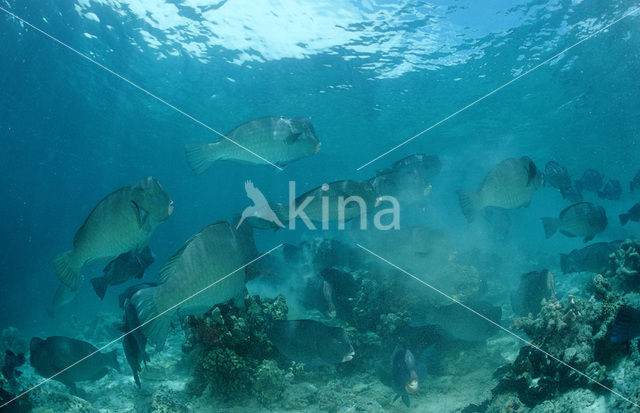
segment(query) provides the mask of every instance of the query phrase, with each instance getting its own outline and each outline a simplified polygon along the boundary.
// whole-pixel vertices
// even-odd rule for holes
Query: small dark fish
[[[496,326],[487,321],[482,319],[477,315],[458,304],[454,303],[446,306],[434,308],[419,308],[413,314],[410,325],[412,327],[421,327],[431,325],[436,326],[440,334],[446,338],[457,340],[470,341],[483,341],[495,334],[499,330]],[[499,325],[502,315],[502,310],[500,306],[495,306],[488,302],[479,300],[463,303]]]
[[[43,377],[48,378],[60,372],[54,379],[70,387],[72,391],[76,392],[75,383],[79,381],[95,381],[106,375],[109,367],[119,371],[120,369],[117,359],[117,350],[107,353],[97,353],[70,368],[67,368],[87,356],[97,351],[96,347],[84,341],[61,336],[52,336],[45,340],[35,337],[30,341],[30,361],[36,372]]]
[[[511,306],[515,314],[522,316],[526,316],[530,313],[535,315],[540,312],[542,299],[548,299],[555,296],[555,283],[553,275],[550,271],[545,269],[541,271],[533,271],[522,275],[520,281],[519,285],[517,290],[511,293]]]
[[[119,295],[119,304],[120,308],[124,309],[126,300],[129,299],[138,291],[145,288],[156,287],[159,283],[142,283],[129,286],[125,291]]]
[[[396,394],[393,401],[395,402],[398,398],[402,398],[402,400],[407,407],[410,407],[410,403],[409,394],[415,393],[418,389],[419,383],[416,360],[413,354],[410,350],[406,349],[400,345],[396,345],[391,357],[391,377],[392,387]]]
[[[544,178],[544,183],[562,191],[571,188],[571,180],[569,176],[567,168],[554,161],[550,161],[545,165]]]
[[[561,268],[564,274],[575,272],[587,272],[598,273],[608,266],[609,262],[609,255],[617,250],[623,241],[618,240],[609,242],[600,242],[589,245],[581,249],[574,249],[568,254],[560,254],[560,260]]]
[[[610,340],[614,343],[622,343],[627,342],[640,335],[640,311],[629,306],[622,306],[619,310],[614,321]]]
[[[546,217],[542,219],[545,235],[547,239],[554,235],[557,230],[568,237],[584,237],[585,243],[593,239],[599,233],[605,230],[608,223],[604,208],[588,202],[582,202],[570,206],[561,211],[559,218],[552,218]]]
[[[142,362],[146,363],[150,361],[146,349],[147,340],[141,329],[135,329],[141,325],[135,307],[131,302],[129,298],[126,298],[123,306],[125,311],[124,318],[123,332],[128,334],[123,337],[123,348],[127,361],[131,368],[136,386],[141,387],[139,376]]]
[[[619,200],[621,196],[622,192],[622,188],[620,182],[614,179],[610,179],[604,187],[597,193],[599,197],[603,199],[614,200]]]
[[[138,253],[134,250],[122,254],[108,264],[103,270],[103,276],[90,279],[95,292],[102,300],[108,287],[121,284],[131,279],[135,278],[139,279],[143,277],[146,268],[154,262],[154,257],[148,245]]]
[[[6,350],[5,355],[4,364],[1,371],[4,377],[8,380],[12,380],[20,376],[23,372],[16,370],[16,368],[21,366],[26,362],[25,357],[23,353],[16,355],[10,350]]]
[[[280,353],[292,360],[303,363],[310,368],[331,364],[336,364],[352,360],[355,352],[344,329],[337,327],[329,327],[322,323],[311,320],[269,320],[267,324],[267,334],[270,340]]]
[[[579,180],[576,180],[575,185],[576,189],[580,192],[584,191],[584,190],[592,192],[597,193],[603,185],[604,177],[601,173],[593,169],[587,169]]]
[[[632,180],[629,185],[630,189],[631,193],[632,192],[636,189],[640,188],[640,169],[636,174]]]
[[[573,186],[569,187],[560,191],[563,198],[569,200],[569,202],[576,203],[582,202],[583,200],[582,194]]]
[[[629,209],[627,213],[621,214],[619,215],[619,219],[622,226],[623,226],[630,220],[635,222],[639,222],[640,220],[640,202],[638,202]]]

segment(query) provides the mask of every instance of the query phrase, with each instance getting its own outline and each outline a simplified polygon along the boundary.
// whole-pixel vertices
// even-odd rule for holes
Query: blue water
[[[0,11],[0,186],[2,190],[0,267],[1,273],[0,327],[17,326],[26,337],[54,335],[68,318],[88,319],[101,312],[116,311],[117,287],[100,303],[85,281],[77,302],[66,308],[53,323],[44,311],[58,282],[48,261],[71,246],[74,233],[97,202],[113,190],[153,174],[175,201],[175,214],[155,232],[150,244],[157,258],[145,277],[154,279],[161,264],[200,228],[216,220],[229,219],[247,205],[242,183],[249,178],[271,199],[286,200],[289,180],[296,180],[300,192],[330,181],[368,178],[397,160],[414,153],[438,154],[444,163],[427,204],[406,216],[409,221],[447,230],[460,246],[484,243],[485,237],[460,214],[455,190],[476,187],[488,170],[506,157],[529,155],[540,169],[551,159],[563,163],[575,179],[588,167],[620,180],[624,191],[620,202],[601,201],[610,215],[608,231],[598,237],[604,240],[638,236],[638,224],[619,227],[616,216],[639,200],[628,191],[628,183],[640,167],[640,48],[639,16],[632,15],[361,170],[357,168],[636,8],[634,1],[503,1],[284,1],[257,3],[246,1],[187,1],[79,0],[71,2],[0,0],[2,7],[222,133],[247,120],[269,115],[310,116],[323,146],[319,154],[294,162],[279,173],[274,167],[221,162],[201,176],[195,176],[184,161],[184,143],[216,140],[215,134],[40,33]],[[525,257],[515,267],[525,272],[527,257],[544,257],[583,246],[581,240],[557,236],[545,242],[539,217],[556,215],[566,204],[557,192],[541,187],[529,208],[514,210],[511,247]],[[260,251],[283,242],[295,242],[323,235],[302,230],[294,232],[257,232],[256,241]]]

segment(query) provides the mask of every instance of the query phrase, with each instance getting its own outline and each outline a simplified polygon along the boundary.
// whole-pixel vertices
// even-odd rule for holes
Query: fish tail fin
[[[474,220],[477,213],[481,208],[478,195],[470,191],[458,190],[457,192],[461,209],[469,224]]]
[[[217,144],[215,143],[194,143],[185,145],[185,153],[187,161],[189,165],[195,174],[199,175],[209,168],[213,162],[219,158],[216,148]]]
[[[95,277],[90,280],[94,290],[98,296],[101,300],[105,298],[104,297],[106,293],[107,288],[109,284],[108,280],[104,277]]]
[[[562,254],[561,252],[560,257],[560,264],[563,274],[567,274],[569,271],[569,255],[567,254]]]
[[[554,218],[545,217],[541,219],[542,221],[543,226],[545,234],[545,238],[547,239],[554,235],[557,230],[557,220]]]
[[[614,321],[611,338],[611,342],[616,343],[623,343],[633,339],[638,332],[640,320],[640,311],[637,310],[629,306],[622,306],[619,310]]]
[[[140,290],[131,298],[132,302],[136,309],[137,315],[145,335],[149,341],[153,342],[154,346],[159,350],[163,347],[171,326],[171,315],[167,313],[160,315],[162,311],[158,304],[156,296],[156,287],[152,287]]]
[[[77,263],[73,256],[73,251],[68,251],[55,257],[51,261],[55,271],[60,281],[69,288],[76,291],[80,282],[80,276],[79,272],[82,265]]]
[[[629,221],[630,216],[628,213],[624,213],[619,215],[620,224],[623,226]]]
[[[134,368],[133,373],[133,375],[135,383],[140,390],[141,386],[141,385],[138,372]]]

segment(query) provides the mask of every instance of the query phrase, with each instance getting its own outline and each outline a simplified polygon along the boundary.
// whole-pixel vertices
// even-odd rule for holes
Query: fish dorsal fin
[[[166,282],[171,276],[174,272],[173,269],[177,262],[181,257],[184,251],[195,236],[189,239],[186,243],[163,264],[159,271],[159,278],[162,283]]]

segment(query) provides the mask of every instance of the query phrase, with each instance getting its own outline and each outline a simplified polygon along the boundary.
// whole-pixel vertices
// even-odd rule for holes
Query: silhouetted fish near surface
[[[212,143],[198,143],[184,145],[188,164],[196,174],[201,174],[213,163],[218,160],[229,160],[254,164],[267,164],[268,161],[279,166],[284,166],[299,159],[311,156],[320,150],[320,142],[316,135],[311,120],[305,117],[287,118],[279,116],[255,119],[242,124],[230,131],[225,136],[230,139],[222,139]],[[261,157],[250,153],[248,149]]]
[[[545,165],[544,178],[544,183],[562,191],[571,188],[571,180],[569,176],[567,168],[554,161],[550,161]]]
[[[479,211],[486,207],[497,207],[507,209],[512,209],[529,206],[533,195],[542,183],[542,175],[533,162],[529,157],[525,156],[519,158],[510,158],[501,162],[486,175],[476,192],[457,190],[461,209],[468,222],[472,222]]]
[[[614,179],[610,179],[607,183],[602,189],[597,192],[599,198],[610,200],[619,200],[621,196],[622,192],[622,188],[620,182]]]
[[[254,258],[255,245],[248,245],[249,240],[228,222],[222,221],[207,226],[189,239],[163,266],[160,271],[161,284],[155,287],[141,289],[132,296],[131,301],[135,305],[140,323],[149,322],[143,328],[145,336],[159,349],[163,346],[171,324],[171,315],[177,311],[183,315],[199,315],[209,310],[213,306],[233,299],[236,306],[242,306],[244,302],[245,268],[241,267]],[[165,313],[165,311],[181,302],[179,307]]]
[[[610,340],[615,343],[622,343],[627,342],[640,335],[640,311],[632,307],[624,305],[619,309],[613,324],[612,332]]]
[[[579,192],[586,190],[592,192],[597,193],[603,185],[604,177],[601,173],[593,169],[586,169],[581,178],[575,181],[574,185]]]
[[[630,192],[632,192],[637,189],[640,189],[640,170],[639,170],[629,184]]]
[[[103,277],[92,278],[91,282],[95,292],[102,300],[108,287],[121,284],[133,278],[139,279],[143,277],[146,268],[154,262],[154,258],[148,245],[139,252],[133,250],[122,254],[108,264],[103,270]]]
[[[415,357],[411,351],[400,345],[396,345],[391,357],[391,379],[392,387],[396,394],[393,400],[395,402],[398,398],[402,398],[402,400],[407,407],[410,407],[410,403],[409,394],[415,393],[418,389],[419,383],[419,378],[417,372],[417,365]]]
[[[92,211],[74,237],[72,250],[57,256],[51,261],[60,281],[72,290],[77,290],[80,280],[80,271],[83,266],[109,261],[128,251],[142,248],[146,245],[154,230],[173,213],[173,202],[154,177],[143,178],[136,186],[121,188],[102,199]]]
[[[4,363],[1,371],[3,376],[8,380],[12,380],[20,376],[23,372],[16,370],[16,368],[22,366],[26,361],[25,357],[23,353],[16,355],[12,351],[7,349],[5,352]]]
[[[617,241],[593,243],[581,249],[574,249],[568,254],[560,254],[560,263],[563,273],[582,272],[586,272],[599,273],[609,265],[609,255],[617,250],[623,241],[617,239]]]
[[[517,290],[511,293],[511,305],[515,314],[522,316],[526,316],[530,313],[535,316],[540,312],[542,299],[548,299],[555,296],[555,281],[553,275],[550,271],[545,269],[540,271],[534,271],[521,275],[520,282]]]
[[[267,327],[267,334],[269,339],[282,355],[292,360],[304,363],[306,367],[312,368],[330,364],[335,364],[350,361],[355,353],[348,337],[344,329],[337,327],[329,327],[322,323],[311,320],[268,320]]]
[[[623,227],[629,221],[639,222],[640,220],[640,202],[638,202],[629,209],[627,213],[621,214],[619,216],[620,223]]]
[[[431,325],[437,326],[440,333],[447,338],[468,341],[483,341],[498,332],[498,327],[465,308],[456,303],[448,305],[434,308],[420,308],[414,309],[410,325],[416,327]],[[500,306],[495,306],[488,302],[480,300],[472,300],[464,304],[496,323],[499,324],[502,316],[502,310]]]
[[[97,351],[96,347],[84,341],[60,336],[53,336],[43,340],[36,337],[32,338],[30,345],[30,361],[36,372],[43,377],[48,378],[60,372],[53,379],[61,382],[75,391],[75,383],[81,381],[95,381],[106,375],[109,367],[119,371],[120,367],[117,361],[117,350],[106,353],[97,353],[61,373],[61,371],[87,356]]]
[[[554,235],[556,230],[569,237],[584,237],[584,242],[590,241],[599,233],[605,230],[608,223],[604,208],[588,202],[583,202],[569,206],[560,212],[559,218],[553,218],[545,217],[541,219],[544,227],[545,235],[547,239]]]

